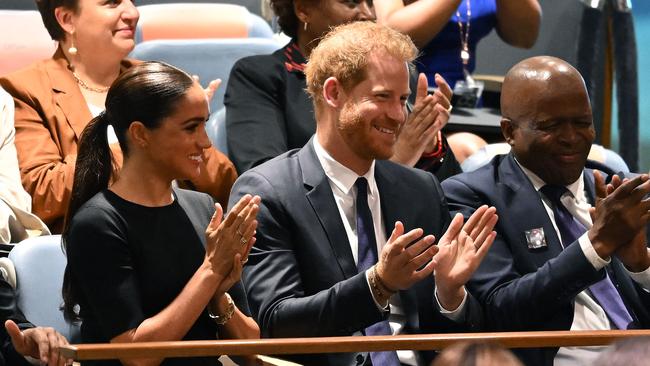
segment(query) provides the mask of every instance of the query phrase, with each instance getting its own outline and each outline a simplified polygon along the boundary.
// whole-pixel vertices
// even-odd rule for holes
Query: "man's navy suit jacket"
[[[230,207],[246,193],[261,195],[262,200],[258,219],[257,240],[244,270],[243,277],[251,309],[261,328],[263,337],[304,337],[360,335],[362,330],[372,324],[386,319],[388,313],[380,312],[372,297],[364,273],[358,273],[345,229],[328,180],[318,160],[311,140],[303,149],[290,151],[248,171],[236,181],[230,199]],[[386,161],[377,161],[375,171],[387,237],[392,231],[396,220],[403,221],[406,231],[419,227],[427,234],[434,234],[438,239],[450,223],[450,216],[439,184],[433,175]],[[482,321],[482,310],[474,298],[468,297],[468,310],[464,326],[451,321],[440,314],[434,298],[434,280],[432,275],[399,294],[406,314],[406,325],[403,333],[454,332],[476,330]],[[339,354],[293,356],[292,360],[309,365],[343,366],[363,363],[368,354]],[[429,363],[433,356],[432,351],[419,354],[423,365]]]
[[[485,166],[475,171],[454,176],[442,182],[451,213],[460,212],[467,217],[478,207],[484,204],[495,206],[499,217],[496,229],[498,235],[488,254],[468,284],[468,288],[484,306],[487,329],[498,331],[524,331],[569,330],[573,321],[575,296],[605,276],[605,270],[596,271],[584,255],[577,241],[569,245],[563,250],[553,225],[535,188],[514,159],[512,154],[498,156]],[[606,269],[639,327],[650,328],[650,295],[631,280],[620,261],[613,257]],[[552,365],[558,348],[539,349],[515,351],[527,365]],[[525,232],[536,228],[543,228],[547,246],[539,249],[529,249]],[[584,169],[585,190],[591,203],[594,198],[594,184],[592,170]]]

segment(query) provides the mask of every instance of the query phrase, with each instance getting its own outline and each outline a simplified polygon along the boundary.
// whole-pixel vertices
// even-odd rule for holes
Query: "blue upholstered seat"
[[[72,343],[78,343],[80,340],[79,325],[69,323],[64,319],[61,307],[63,302],[61,292],[64,272],[67,260],[62,248],[60,235],[50,235],[27,239],[19,243],[9,254],[9,259],[13,262],[16,273],[16,283],[17,303],[27,319],[35,325],[53,327],[62,334]]]

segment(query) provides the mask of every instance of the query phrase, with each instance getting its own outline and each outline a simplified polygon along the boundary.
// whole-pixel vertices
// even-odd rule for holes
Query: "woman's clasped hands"
[[[225,217],[221,205],[217,203],[215,212],[206,230],[206,253],[205,262],[209,264],[215,274],[223,279],[219,290],[227,291],[230,287],[240,279],[243,267],[248,259],[248,255],[255,242],[255,234],[258,223],[256,219],[259,209],[260,197],[247,194],[240,199]]]

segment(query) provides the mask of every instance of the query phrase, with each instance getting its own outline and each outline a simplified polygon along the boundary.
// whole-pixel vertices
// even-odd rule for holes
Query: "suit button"
[[[359,354],[356,357],[357,366],[358,365],[362,365],[364,363],[364,359],[363,355]]]

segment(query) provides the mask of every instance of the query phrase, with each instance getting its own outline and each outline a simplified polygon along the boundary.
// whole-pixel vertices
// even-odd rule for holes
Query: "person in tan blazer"
[[[70,198],[79,138],[83,130],[92,118],[103,110],[108,88],[118,75],[138,61],[125,59],[134,46],[133,36],[139,15],[132,1],[99,3],[91,0],[77,0],[72,9],[67,7],[63,0],[36,0],[45,25],[53,39],[59,41],[59,47],[51,59],[43,60],[21,70],[0,78],[0,85],[14,97],[15,109],[16,145],[23,186],[32,197],[32,210],[56,233],[60,232]],[[200,176],[190,181],[178,182],[180,186],[208,193],[225,207],[228,200],[229,191],[237,176],[234,167],[225,155],[211,147],[204,151]],[[121,150],[116,143],[111,147],[119,166],[121,159]],[[207,92],[212,92],[219,84],[212,82]]]

